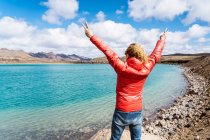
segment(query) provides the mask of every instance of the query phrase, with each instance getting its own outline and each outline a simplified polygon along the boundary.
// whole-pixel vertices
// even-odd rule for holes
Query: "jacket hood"
[[[128,58],[126,62],[127,62],[127,65],[137,70],[143,69],[142,68],[142,63],[143,65],[142,61],[141,61],[138,59],[134,57],[129,57],[131,58]]]

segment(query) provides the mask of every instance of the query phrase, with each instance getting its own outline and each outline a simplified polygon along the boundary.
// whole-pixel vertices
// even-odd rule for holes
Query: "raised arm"
[[[161,56],[163,50],[166,37],[166,32],[164,32],[163,35],[161,35],[159,40],[158,40],[154,49],[150,55],[149,56],[148,64],[147,62],[144,66],[147,70],[148,74],[151,72],[156,63],[160,60]]]
[[[165,39],[166,37],[164,33],[163,35],[161,35],[159,40],[158,40],[154,49],[151,54],[150,53],[149,59],[153,59],[155,62],[156,63],[160,60],[162,52],[164,47]]]
[[[85,25],[83,25],[85,29],[85,33],[88,38],[90,38],[90,40],[97,48],[103,52],[108,60],[110,65],[114,68],[117,73],[122,70],[125,65],[125,63],[121,60],[120,59],[118,55],[109,47],[100,40],[97,36],[93,35],[88,26],[86,22]]]
[[[100,40],[97,36],[94,35],[90,37],[90,41],[100,50],[104,53],[109,62],[110,65],[114,68],[117,73],[122,70],[125,64],[124,63],[114,51]]]

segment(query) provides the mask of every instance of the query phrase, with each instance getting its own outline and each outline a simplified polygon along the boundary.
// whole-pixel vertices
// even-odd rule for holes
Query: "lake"
[[[116,75],[113,69],[107,64],[14,64],[6,65],[2,64],[0,67],[0,140],[29,139],[55,139],[67,132],[70,137],[78,133],[86,133],[106,127],[110,127],[115,105],[115,95]],[[184,93],[187,83],[183,75],[183,69],[176,65],[157,64],[148,78],[143,93],[143,113],[145,117],[151,116],[156,110],[169,104],[177,97]]]

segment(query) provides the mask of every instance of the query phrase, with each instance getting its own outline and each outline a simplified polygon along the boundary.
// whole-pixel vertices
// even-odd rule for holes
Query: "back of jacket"
[[[152,70],[155,65],[160,59],[163,49],[165,40],[158,40],[158,41],[155,48],[151,54],[149,56],[148,63],[143,63],[139,60],[134,57],[128,58],[126,62],[121,61],[118,55],[113,51],[106,45],[97,37],[95,35],[90,38],[93,44],[94,44],[105,54],[111,66],[113,67],[117,74],[116,98],[116,109],[121,110],[119,111],[130,112],[137,111],[142,109],[142,94],[144,85],[147,77]]]

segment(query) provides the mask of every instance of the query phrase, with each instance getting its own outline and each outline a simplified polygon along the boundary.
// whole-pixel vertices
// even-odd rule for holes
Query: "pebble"
[[[196,136],[194,140],[200,140],[200,137],[198,136]]]

